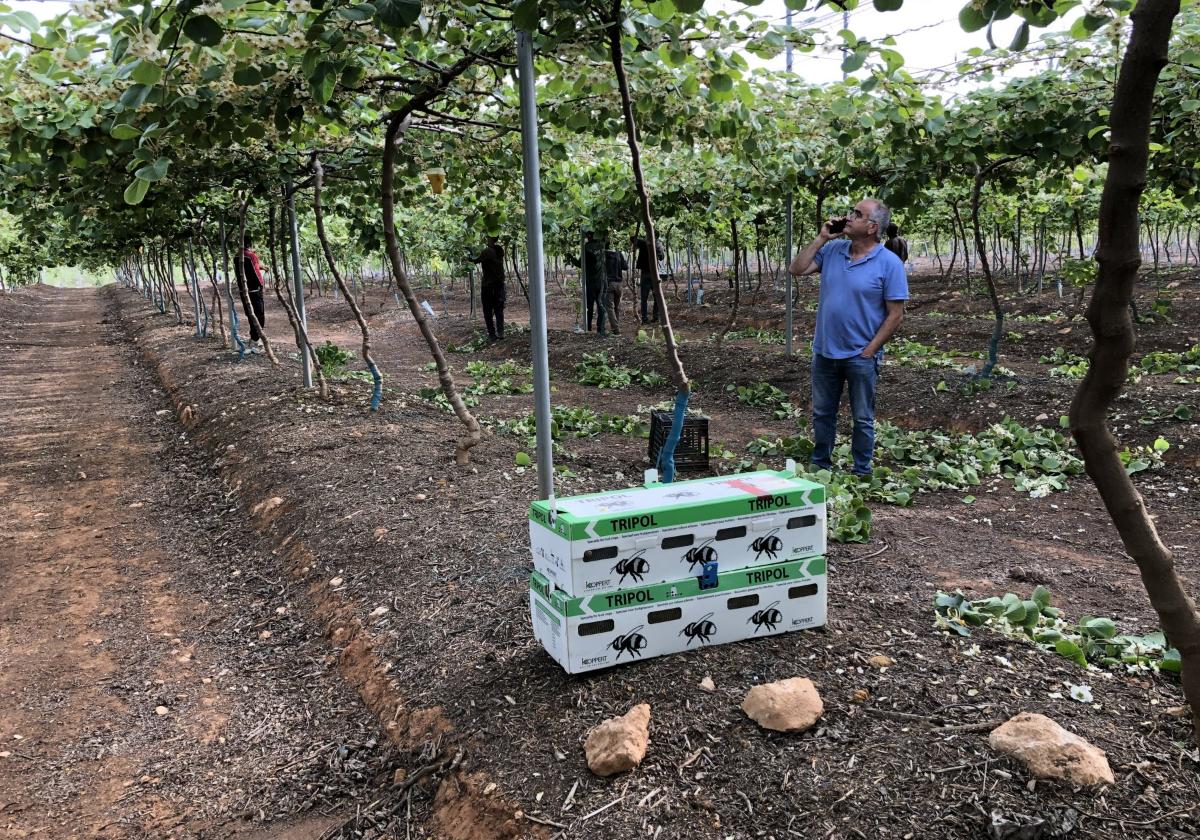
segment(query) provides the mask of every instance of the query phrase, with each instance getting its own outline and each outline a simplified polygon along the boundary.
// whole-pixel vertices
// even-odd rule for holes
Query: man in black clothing
[[[586,329],[590,332],[592,328],[593,314],[599,301],[599,310],[596,314],[598,332],[603,335],[605,331],[605,308],[604,299],[606,288],[606,276],[604,254],[604,242],[596,237],[591,230],[585,232],[585,239],[583,251],[583,277],[586,300]]]
[[[620,335],[618,320],[624,272],[629,268],[623,252],[609,248],[605,253],[606,292],[604,301],[612,333],[616,335]]]
[[[504,338],[504,324],[503,313],[506,297],[504,262],[504,252],[496,236],[489,236],[488,244],[472,262],[480,265],[482,274],[481,293],[482,308],[489,339],[495,340]]]
[[[251,353],[261,352],[262,342],[261,329],[265,327],[265,311],[263,275],[257,254],[252,249],[252,236],[247,233],[243,239],[243,245],[235,265],[235,270],[240,281],[239,289],[243,290],[242,299],[243,309],[250,324]]]
[[[640,314],[642,323],[658,322],[659,318],[657,299],[653,297],[652,266],[650,262],[649,247],[644,237],[637,237],[635,241],[636,251],[635,264],[640,274]],[[665,251],[661,243],[656,242],[656,262],[665,258]],[[653,317],[648,320],[648,304],[649,300],[653,300]]]

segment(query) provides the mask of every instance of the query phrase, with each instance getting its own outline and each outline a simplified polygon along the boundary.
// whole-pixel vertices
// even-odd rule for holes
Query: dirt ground
[[[101,292],[40,289],[0,298],[0,611],[0,838],[235,837],[284,840],[315,837],[344,819],[358,790],[373,787],[392,759],[375,721],[336,672],[320,633],[305,616],[303,592],[265,571],[270,553],[182,429],[163,391],[137,359],[123,331],[105,316],[111,304]]]
[[[122,288],[98,293],[34,289],[0,299],[6,516],[3,609],[0,733],[5,744],[19,733],[22,755],[57,756],[54,767],[14,754],[0,760],[1,815],[14,831],[83,837],[108,820],[110,836],[229,836],[241,828],[330,815],[302,837],[926,837],[986,837],[997,816],[1039,816],[1079,837],[1194,837],[1200,763],[1187,720],[1165,713],[1183,701],[1170,677],[1085,672],[1066,661],[985,632],[963,641],[933,629],[931,597],[941,587],[981,596],[1048,586],[1067,615],[1110,615],[1125,633],[1156,628],[1139,580],[1090,484],[1080,476],[1066,492],[1034,500],[1001,482],[966,507],[959,493],[922,494],[910,508],[876,506],[871,543],[829,546],[830,624],[823,630],[744,642],[570,678],[533,641],[528,623],[526,503],[536,495],[534,471],[514,466],[515,453],[529,446],[497,425],[532,409],[529,395],[482,395],[475,410],[491,431],[463,469],[453,463],[456,420],[416,394],[435,382],[412,318],[383,293],[368,298],[376,357],[387,378],[383,411],[366,413],[367,385],[340,381],[329,404],[300,388],[284,315],[268,301],[268,328],[285,366],[252,355],[243,362]],[[1074,383],[1050,376],[1036,358],[1057,346],[1083,353],[1089,330],[1053,293],[1013,298],[1013,312],[1055,317],[1012,323],[1000,363],[1016,372],[1014,384],[965,397],[947,371],[888,364],[880,388],[879,415],[906,427],[977,430],[1004,417],[1056,426]],[[795,424],[738,402],[725,385],[771,382],[807,410],[807,360],[750,340],[710,342],[729,317],[724,297],[710,282],[710,307],[674,307],[686,364],[716,442],[738,454],[752,438],[795,433]],[[1197,426],[1171,416],[1177,404],[1197,405],[1197,387],[1158,375],[1131,386],[1115,422],[1128,443],[1171,440],[1164,468],[1139,476],[1138,484],[1192,591],[1196,591]],[[1023,710],[1043,712],[1107,750],[1118,783],[1097,793],[1037,781],[987,748],[987,727]],[[606,347],[622,364],[663,372],[660,344],[574,333],[570,303],[553,293],[550,344],[554,403],[625,415],[670,396],[665,386],[605,392],[573,381],[581,354]],[[904,337],[946,349],[981,350],[992,327],[983,301],[933,278],[915,281]],[[636,484],[647,464],[645,438],[605,435],[562,441],[558,493],[564,495]],[[650,753],[636,772],[605,781],[588,773],[581,744],[590,726],[643,700],[652,706]],[[821,725],[799,737],[762,732],[737,707],[751,685],[792,676],[811,677],[826,702]],[[1169,319],[1140,325],[1138,353],[1195,344],[1197,277],[1180,275],[1142,297],[1171,299]],[[343,302],[321,297],[309,303],[313,338],[356,348],[356,328]],[[444,341],[464,343],[478,329],[457,289],[428,293]],[[458,375],[470,359],[529,361],[528,333],[513,332],[501,343],[450,357]],[[738,323],[778,328],[780,306],[765,290]],[[95,722],[82,709],[108,721],[123,747],[91,760]],[[85,665],[123,675],[114,708],[104,681],[78,678]],[[73,794],[54,796],[66,766],[84,773]],[[73,593],[119,612],[64,611]],[[63,696],[62,725],[46,724],[45,697]],[[1066,683],[1090,683],[1094,705],[1066,698]],[[795,320],[798,341],[811,335],[813,314],[802,304]],[[511,320],[526,321],[516,289],[509,294]],[[67,351],[20,347],[20,340],[66,344]],[[882,671],[866,661],[881,652],[897,663]],[[696,688],[705,675],[718,686],[711,694]],[[182,807],[189,790],[206,806]]]

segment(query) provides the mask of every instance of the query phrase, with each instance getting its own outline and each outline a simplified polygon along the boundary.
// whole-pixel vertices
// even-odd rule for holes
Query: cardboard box
[[[533,571],[530,583],[530,606],[534,635],[553,658],[569,673],[579,673],[678,652],[745,639],[822,626],[826,622],[827,594],[825,558],[819,557],[759,567],[727,571],[718,575],[716,586],[703,590],[697,577],[575,598],[554,587],[544,575]]]
[[[826,510],[824,486],[795,477],[792,472],[767,470],[559,499],[553,517],[548,501],[535,501],[530,508],[530,537],[534,568],[558,588],[575,597],[633,586],[638,587],[701,574],[707,564],[710,573],[772,564],[824,554],[826,547]]]

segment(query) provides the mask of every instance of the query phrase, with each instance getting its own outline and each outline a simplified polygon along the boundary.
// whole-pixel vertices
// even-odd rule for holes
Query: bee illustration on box
[[[769,532],[765,535],[754,540],[751,546],[751,550],[755,552],[755,560],[757,561],[764,552],[772,560],[777,560],[777,555],[783,548],[783,543],[776,535],[779,529],[777,528]]]
[[[710,643],[712,635],[716,633],[717,629],[714,623],[710,620],[713,614],[710,612],[696,621],[689,623],[684,629],[680,631],[679,635],[688,637],[687,645],[690,646],[692,641],[698,639],[703,643]]]
[[[645,550],[641,550],[627,558],[620,560],[612,567],[611,572],[621,575],[618,585],[623,585],[626,577],[630,577],[636,582],[641,582],[649,569],[649,562],[644,558]]]
[[[680,499],[693,497],[698,494],[694,491],[688,491],[677,491],[665,495],[665,498],[676,499],[676,500]]]
[[[639,633],[643,626],[639,625],[628,632],[618,636],[610,643],[609,647],[617,652],[616,661],[620,661],[621,656],[626,653],[630,654],[631,658],[642,656],[641,651],[645,649],[648,643],[645,637]]]
[[[777,629],[776,625],[782,621],[782,614],[776,608],[779,602],[777,601],[772,603],[765,608],[757,611],[747,620],[747,623],[753,623],[755,626],[754,634],[764,627],[773,632]]]
[[[689,563],[689,573],[698,565],[717,561],[718,555],[715,549],[711,547],[712,539],[709,539],[700,544],[689,549],[683,556],[682,561]]]

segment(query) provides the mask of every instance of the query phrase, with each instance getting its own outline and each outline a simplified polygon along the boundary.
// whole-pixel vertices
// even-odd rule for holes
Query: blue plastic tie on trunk
[[[238,331],[239,325],[239,321],[236,310],[231,300],[230,307],[232,334],[238,349],[238,360],[240,361],[244,359],[246,352],[246,346],[240,337]]]
[[[675,470],[674,453],[681,438],[689,397],[688,391],[679,391],[676,396],[675,409],[671,428],[658,456],[657,467],[660,474],[662,483],[670,483],[674,481]]]
[[[373,379],[373,388],[370,406],[370,411],[374,412],[378,410],[380,406],[382,395],[382,379],[377,367],[373,364],[369,364],[368,367]]]

